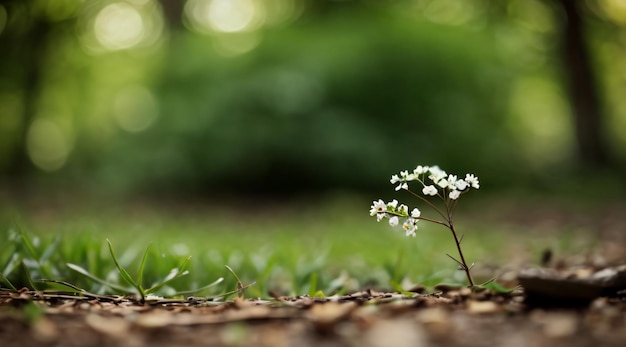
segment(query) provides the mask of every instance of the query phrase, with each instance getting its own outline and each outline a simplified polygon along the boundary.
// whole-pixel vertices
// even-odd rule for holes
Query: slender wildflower
[[[439,215],[440,219],[433,219],[422,216],[421,212],[418,208],[414,208],[409,212],[409,206],[401,204],[395,199],[386,203],[381,199],[373,202],[370,208],[370,215],[375,216],[378,222],[387,218],[390,226],[394,227],[401,225],[407,236],[415,237],[418,229],[418,222],[422,220],[447,227],[452,233],[459,255],[458,259],[446,254],[454,260],[466,274],[470,286],[475,285],[470,273],[473,265],[468,266],[461,248],[462,235],[460,238],[455,228],[453,221],[453,215],[460,197],[471,190],[480,188],[479,180],[474,174],[466,174],[464,179],[456,175],[448,174],[437,166],[425,166],[419,165],[411,172],[405,170],[391,176],[390,183],[396,185],[395,190],[399,191],[404,190],[420,200],[430,207]],[[409,188],[417,183],[419,194]],[[442,208],[430,200],[440,200],[444,208]]]

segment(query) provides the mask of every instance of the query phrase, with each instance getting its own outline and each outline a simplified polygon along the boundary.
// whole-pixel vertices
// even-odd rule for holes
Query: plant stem
[[[423,217],[422,218],[421,216],[416,219],[423,220],[433,223],[441,225],[447,227],[449,227],[448,223],[447,223],[440,221]]]
[[[450,220],[448,226],[452,233],[454,237],[457,248],[460,258],[462,266],[462,268],[465,272],[467,276],[470,286],[474,286],[474,283],[471,276],[470,272],[470,268],[468,267],[461,249],[461,244],[453,225],[452,221]]]
[[[408,192],[419,199],[423,201],[436,211],[439,215],[445,219],[446,217],[446,216],[443,212],[427,199],[421,196],[410,190],[407,190]]]

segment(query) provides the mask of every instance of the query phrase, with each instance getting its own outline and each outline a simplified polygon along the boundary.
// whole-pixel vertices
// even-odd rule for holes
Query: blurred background
[[[209,197],[255,195],[359,193],[375,199],[377,193],[390,190],[390,174],[422,164],[437,164],[450,172],[474,172],[481,180],[482,188],[493,191],[577,192],[616,197],[625,191],[626,129],[626,1],[622,0],[378,0],[0,0],[0,174],[4,195],[25,196],[50,189],[65,192],[82,191],[107,196],[167,194],[177,196]]]
[[[259,280],[255,295],[265,296],[268,288],[291,278],[284,292],[304,293],[318,288],[360,288],[366,283],[438,283],[445,279],[464,281],[444,253],[456,254],[448,232],[425,222],[416,243],[367,215],[372,200],[397,198],[413,207],[406,195],[394,192],[388,178],[401,170],[436,164],[454,174],[474,173],[481,179],[481,191],[469,195],[459,212],[467,259],[481,261],[474,274],[489,279],[497,268],[538,262],[544,254],[574,254],[586,264],[592,259],[618,259],[626,248],[624,217],[626,181],[626,0],[27,0],[0,0],[0,229],[5,231],[0,248],[6,277],[22,258],[22,268],[43,274],[40,264],[76,263],[105,278],[114,272],[103,237],[124,249],[124,264],[136,261],[149,242],[158,237],[154,274],[170,271],[163,257],[193,254],[197,276],[181,287],[198,287],[226,274],[223,264],[229,264],[248,282]],[[23,252],[21,227],[48,235],[70,233],[66,242],[32,240],[44,256]],[[46,276],[74,281],[77,274],[57,264],[57,271]]]

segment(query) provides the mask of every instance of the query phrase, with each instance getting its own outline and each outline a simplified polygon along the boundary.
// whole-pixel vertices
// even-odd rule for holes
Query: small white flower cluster
[[[390,202],[386,203],[381,199],[374,201],[370,209],[370,216],[376,216],[378,222],[385,218],[389,218],[389,225],[393,227],[398,225],[401,217],[406,218],[401,227],[405,230],[407,236],[416,236],[415,232],[418,228],[417,223],[421,214],[420,209],[414,208],[409,215],[409,209],[407,205],[401,204],[398,205],[398,201],[395,199]]]
[[[477,177],[472,174],[467,174],[464,179],[459,179],[456,175],[448,174],[437,166],[422,166],[418,166],[410,173],[406,170],[392,176],[390,182],[397,185],[395,190],[409,190],[409,182],[416,181],[422,184],[422,192],[426,197],[433,196],[439,196],[446,204],[447,208],[450,208],[452,201],[458,199],[461,194],[469,190],[470,188],[479,189],[479,182]],[[417,223],[420,219],[421,214],[420,210],[416,208],[412,210],[410,215],[408,205],[400,204],[395,199],[390,202],[386,203],[381,199],[377,201],[373,201],[370,210],[370,216],[376,216],[378,222],[385,218],[389,218],[389,224],[394,227],[400,224],[400,218],[405,218],[402,227],[406,232],[407,236],[416,236],[415,232],[418,228]],[[428,185],[425,183],[427,177],[431,181]]]
[[[448,174],[437,166],[423,166],[419,165],[410,173],[406,170],[392,176],[390,182],[393,184],[398,184],[395,189],[397,191],[402,189],[407,190],[411,181],[418,181],[423,185],[422,193],[427,196],[434,196],[439,194],[439,188],[448,191],[448,199],[455,200],[460,197],[461,193],[465,192],[469,188],[479,189],[480,186],[478,178],[472,174],[466,174],[465,179],[459,179],[456,175]],[[424,178],[425,176],[433,183],[427,185]]]

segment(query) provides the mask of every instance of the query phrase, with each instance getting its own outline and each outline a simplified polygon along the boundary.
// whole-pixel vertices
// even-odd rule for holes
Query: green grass
[[[19,212],[3,211],[0,250],[0,270],[7,280],[0,279],[4,288],[11,282],[17,287],[27,286],[42,289],[57,285],[36,281],[40,279],[64,281],[93,293],[123,294],[121,288],[130,293],[137,293],[137,288],[150,288],[162,282],[189,257],[188,274],[157,288],[154,294],[170,297],[180,292],[197,290],[224,277],[223,282],[199,291],[193,295],[215,295],[236,289],[238,281],[225,266],[230,266],[244,285],[256,283],[245,291],[249,297],[269,297],[271,292],[281,295],[315,294],[320,291],[327,295],[370,288],[382,290],[398,289],[399,284],[418,283],[429,287],[443,282],[464,283],[464,275],[445,254],[457,255],[454,243],[448,229],[422,222],[416,238],[406,238],[402,231],[396,231],[383,222],[378,223],[368,215],[369,200],[340,199],[308,203],[298,202],[288,206],[250,204],[246,207],[212,205],[173,207],[137,206],[133,205],[104,208],[85,207],[45,212],[23,209]],[[498,269],[521,259],[532,263],[546,246],[573,252],[580,249],[582,238],[566,229],[550,236],[540,232],[503,225],[486,224],[471,214],[457,218],[457,229],[466,236],[463,241],[464,252],[468,261],[478,263],[474,275],[479,283],[499,274]],[[112,288],[90,278],[69,267],[68,263],[78,266],[99,278],[116,286]],[[133,281],[142,280],[134,284],[120,274],[107,243],[109,239],[119,264]]]

